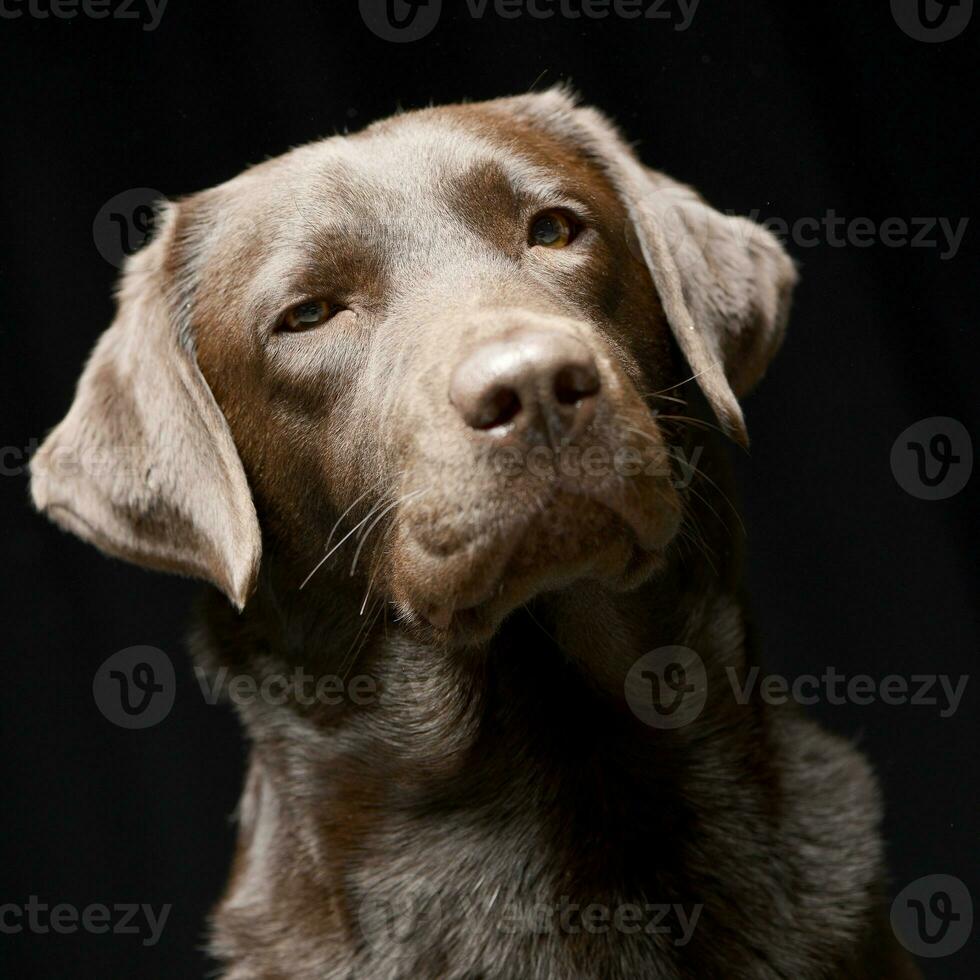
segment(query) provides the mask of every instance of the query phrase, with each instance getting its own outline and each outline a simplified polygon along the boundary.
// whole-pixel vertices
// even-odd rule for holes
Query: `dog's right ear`
[[[158,216],[159,230],[151,243],[128,261],[119,292],[117,317],[97,344],[83,372],[69,413],[47,438],[31,462],[31,491],[36,506],[56,523],[108,553],[145,566],[203,578],[219,587],[240,610],[252,590],[261,558],[261,538],[251,492],[228,425],[195,360],[186,317],[188,280],[178,254],[179,205],[167,205]]]

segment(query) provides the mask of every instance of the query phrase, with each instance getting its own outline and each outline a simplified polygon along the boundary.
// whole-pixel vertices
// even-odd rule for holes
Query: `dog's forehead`
[[[421,112],[394,117],[353,136],[337,136],[300,148],[253,169],[225,186],[235,213],[267,240],[295,241],[295,230],[315,234],[317,230],[376,223],[390,228],[400,223],[448,221],[477,201],[491,182],[510,189],[518,197],[544,200],[563,195],[563,184],[559,172],[562,160],[558,147],[526,143],[509,131],[504,122],[462,110],[458,113]]]
[[[437,200],[443,197],[447,185],[494,170],[518,191],[539,196],[561,193],[554,169],[557,160],[516,138],[501,124],[493,125],[489,120],[475,112],[471,122],[484,121],[482,126],[468,125],[465,116],[432,113],[397,117],[354,137],[332,144],[341,165],[353,170],[372,192],[398,197]]]

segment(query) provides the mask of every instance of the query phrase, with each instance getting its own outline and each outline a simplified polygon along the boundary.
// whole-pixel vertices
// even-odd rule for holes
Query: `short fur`
[[[644,167],[603,117],[560,91],[399,115],[358,134],[305,146],[164,209],[156,239],[127,265],[117,315],[83,372],[74,406],[33,460],[33,498],[54,520],[113,555],[210,581],[194,646],[201,667],[216,679],[231,674],[369,676],[377,689],[367,704],[261,700],[238,707],[252,748],[233,875],[214,919],[212,948],[230,980],[450,978],[629,980],[636,978],[897,978],[917,975],[886,927],[877,788],[862,756],[791,709],[735,700],[725,669],[743,677],[756,660],[740,597],[740,540],[723,437],[748,441],[739,400],[761,377],[783,336],[796,271],[779,245],[764,229],[713,210],[688,188]],[[508,443],[467,427],[446,396],[454,369],[466,355],[527,331],[572,337],[590,352],[602,381],[596,416],[573,448],[608,458],[626,451],[663,464],[632,473],[562,469],[553,446]],[[672,731],[646,725],[628,708],[623,684],[640,655],[669,644],[694,649],[706,665],[706,707],[692,723]],[[531,248],[526,230],[535,213],[558,206],[579,214],[584,230],[567,250]],[[323,327],[299,334],[276,330],[282,311],[309,297],[325,297],[341,311]],[[679,452],[698,464],[689,487],[677,477]],[[501,444],[518,451],[513,472],[498,467]],[[528,449],[544,449],[544,468],[524,466]]]

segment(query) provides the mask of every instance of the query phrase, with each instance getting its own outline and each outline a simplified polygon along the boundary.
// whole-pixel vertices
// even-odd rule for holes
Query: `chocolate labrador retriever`
[[[252,747],[233,874],[214,920],[212,947],[231,980],[286,978],[592,978],[896,978],[916,975],[887,928],[877,787],[861,755],[795,712],[737,692],[754,660],[739,595],[740,526],[729,501],[728,441],[747,444],[740,399],[758,381],[781,342],[795,276],[793,264],[766,230],[711,209],[690,189],[644,167],[604,117],[559,91],[402,114],[358,133],[299,148],[163,209],[155,239],[127,264],[116,318],[85,367],[72,408],[32,461],[34,502],[57,523],[115,556],[211,582],[194,645],[212,683],[243,675],[259,684],[260,697],[235,699]],[[317,680],[301,697],[299,674]]]

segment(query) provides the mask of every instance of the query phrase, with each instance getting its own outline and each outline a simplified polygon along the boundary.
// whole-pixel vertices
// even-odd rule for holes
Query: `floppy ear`
[[[625,166],[622,181],[636,243],[649,270],[674,335],[693,373],[725,432],[745,448],[749,441],[738,398],[748,393],[761,378],[783,340],[796,273],[792,262],[771,233],[746,219],[721,214],[703,202],[692,190],[652,171]]]
[[[110,554],[149,567],[203,578],[217,586],[241,609],[254,584],[261,556],[260,532],[250,490],[227,423],[197,365],[187,333],[172,312],[184,308],[175,280],[183,281],[176,258],[177,206],[169,205],[159,217],[162,226],[152,242],[128,261],[119,292],[117,317],[98,342],[82,374],[69,414],[50,434],[31,462],[31,489],[35,505],[59,525]]]
[[[693,373],[724,430],[743,447],[749,442],[738,398],[748,392],[763,375],[784,334],[796,272],[792,261],[772,234],[748,219],[723,215],[706,204],[693,190],[643,166],[610,122],[593,108],[576,108],[573,96],[563,89],[507,100],[513,108],[579,145],[606,171],[629,211],[631,241],[647,265],[673,333]]]
[[[725,432],[745,448],[749,441],[738,397],[745,395],[760,380],[782,341],[797,275],[792,261],[771,232],[744,218],[723,215],[705,203],[693,190],[643,166],[611,126],[594,110],[577,111],[592,135],[597,153],[628,208],[635,241],[651,275],[673,333],[693,373]]]

